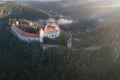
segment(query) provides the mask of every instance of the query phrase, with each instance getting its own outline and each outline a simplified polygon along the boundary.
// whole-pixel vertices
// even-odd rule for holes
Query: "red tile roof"
[[[23,36],[27,37],[38,38],[39,36],[39,34],[36,34],[25,32],[19,29],[16,25],[15,25],[10,26],[18,33]]]
[[[46,33],[50,33],[59,32],[60,30],[58,26],[56,25],[46,25],[44,31]]]

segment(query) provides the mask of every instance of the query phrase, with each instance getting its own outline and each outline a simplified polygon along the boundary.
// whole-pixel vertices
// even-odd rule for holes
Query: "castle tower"
[[[44,33],[43,29],[42,28],[39,30],[39,34],[40,42],[43,43]]]
[[[69,33],[68,36],[67,43],[67,47],[70,48],[72,47],[72,34]]]
[[[18,27],[19,24],[19,21],[15,21],[15,23]]]

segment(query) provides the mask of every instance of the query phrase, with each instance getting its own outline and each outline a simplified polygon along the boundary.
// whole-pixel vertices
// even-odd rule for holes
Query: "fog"
[[[74,23],[75,21],[71,19],[60,18],[56,20],[56,19],[51,18],[45,21],[48,23],[52,23],[56,24],[56,23],[60,25],[64,25]]]

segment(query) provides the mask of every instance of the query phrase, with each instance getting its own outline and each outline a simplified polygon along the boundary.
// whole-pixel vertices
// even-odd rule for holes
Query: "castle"
[[[44,27],[40,28],[39,33],[39,34],[30,33],[23,31],[20,29],[19,28],[19,22],[15,22],[17,23],[13,23],[11,26],[11,32],[21,40],[29,42],[38,41],[42,42],[40,43],[44,42],[43,38],[44,40],[44,37],[48,37],[49,38],[54,39],[58,37],[59,37],[60,33],[60,29],[58,25],[54,24],[46,24]]]

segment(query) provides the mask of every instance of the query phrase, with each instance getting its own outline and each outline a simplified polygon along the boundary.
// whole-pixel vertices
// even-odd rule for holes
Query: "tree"
[[[66,45],[67,39],[66,33],[62,32],[58,38],[57,39],[57,43],[60,45]]]

